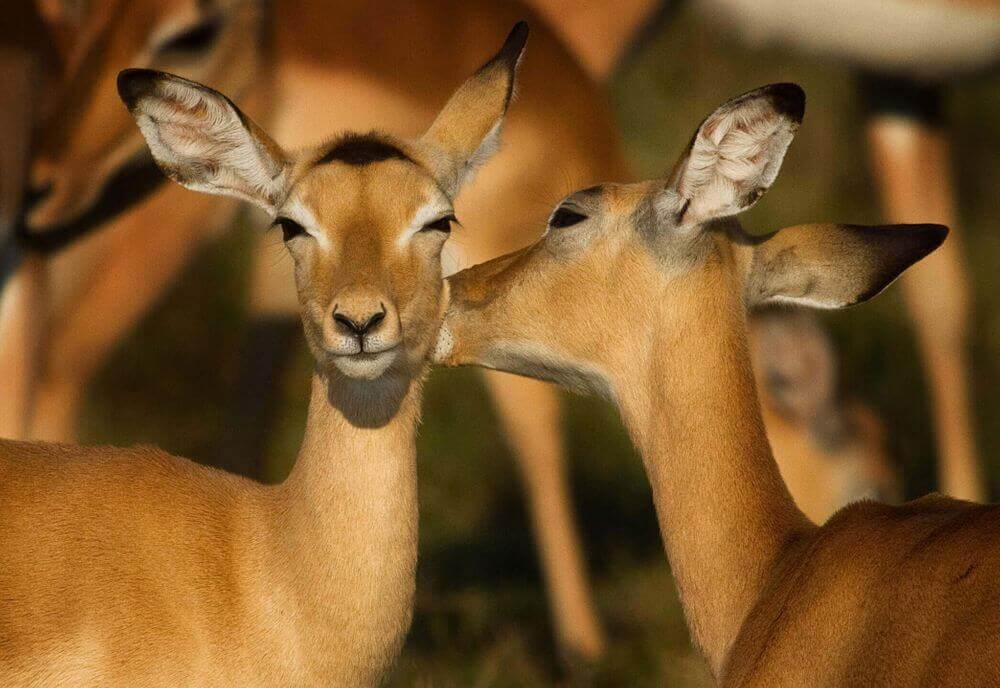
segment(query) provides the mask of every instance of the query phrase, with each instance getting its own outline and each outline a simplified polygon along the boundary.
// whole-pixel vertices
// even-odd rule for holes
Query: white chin
[[[385,373],[395,360],[397,354],[395,350],[374,354],[361,353],[349,356],[337,356],[333,358],[333,362],[337,369],[345,376],[349,378],[363,380],[375,380]]]

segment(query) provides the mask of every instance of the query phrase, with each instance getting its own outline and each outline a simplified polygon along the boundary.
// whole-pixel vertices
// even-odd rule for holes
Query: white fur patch
[[[405,247],[415,234],[419,232],[429,223],[453,212],[451,205],[446,199],[439,197],[434,197],[429,199],[420,207],[416,210],[411,220],[395,241],[397,248],[401,249]]]
[[[287,199],[275,216],[280,215],[293,220],[301,225],[325,252],[332,251],[332,242],[326,234],[318,230],[319,224],[315,215],[309,207],[299,198],[293,195]]]
[[[479,146],[466,162],[464,167],[462,176],[458,183],[463,184],[470,182],[474,176],[476,171],[499,150],[502,131],[503,117],[497,120],[483,139]]]
[[[610,380],[601,368],[591,362],[567,359],[541,344],[526,340],[511,340],[495,344],[480,363],[487,367],[554,382],[564,387],[578,392],[594,394],[616,402],[616,398]]]
[[[747,199],[748,194],[761,193],[773,184],[788,146],[792,140],[796,125],[792,121],[776,112],[767,98],[763,96],[722,106],[708,118],[698,131],[677,190],[681,197],[691,202],[685,214],[685,223],[699,223],[715,218],[735,214],[751,206],[756,198]]]
[[[447,325],[442,325],[439,331],[434,350],[431,358],[432,362],[439,363],[448,358],[454,350],[454,338]]]

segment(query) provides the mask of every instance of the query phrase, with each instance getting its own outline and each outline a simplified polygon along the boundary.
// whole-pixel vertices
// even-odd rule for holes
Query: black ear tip
[[[945,240],[949,233],[949,228],[943,225],[937,224],[922,224],[920,225],[911,225],[912,230],[920,238],[922,246],[926,250],[925,255],[938,248]]]
[[[524,48],[530,32],[529,26],[527,22],[522,20],[516,23],[510,32],[497,56],[499,59],[503,59],[511,70],[515,68]]]
[[[806,96],[804,91],[799,85],[792,83],[779,83],[766,87],[767,93],[774,108],[780,113],[799,123],[803,120],[805,109]]]
[[[154,92],[156,79],[160,73],[153,70],[130,68],[119,72],[117,79],[117,90],[122,101],[130,108],[142,97]]]

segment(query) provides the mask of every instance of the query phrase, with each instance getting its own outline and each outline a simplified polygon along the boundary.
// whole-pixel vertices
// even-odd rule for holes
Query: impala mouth
[[[361,351],[350,354],[331,354],[331,363],[345,376],[353,379],[374,380],[386,372],[397,359],[401,347],[397,344],[389,348],[377,352]]]

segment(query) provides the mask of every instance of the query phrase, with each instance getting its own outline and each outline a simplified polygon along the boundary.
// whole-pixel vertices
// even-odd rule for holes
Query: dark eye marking
[[[281,228],[283,235],[283,241],[287,242],[296,237],[308,234],[302,225],[291,219],[286,217],[278,217],[272,225]]]
[[[212,19],[193,26],[171,37],[159,47],[159,52],[192,53],[206,49],[216,40],[221,28],[220,20]]]
[[[449,214],[435,220],[427,224],[420,230],[421,232],[434,231],[438,231],[446,233],[450,233],[452,223],[458,221],[454,214]]]
[[[549,226],[554,229],[568,227],[579,223],[589,218],[580,213],[565,207],[560,207],[554,212],[549,221]]]

